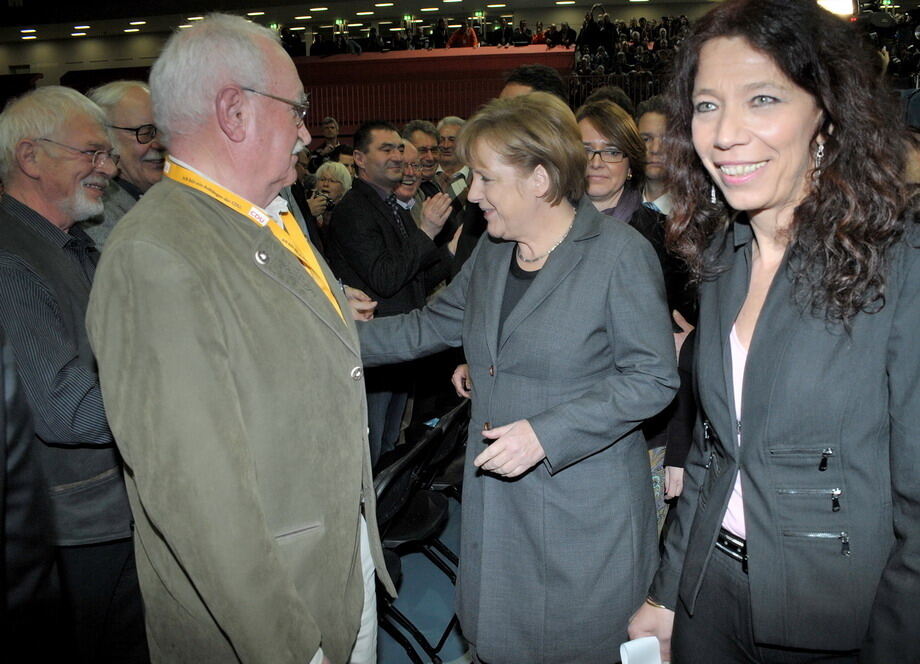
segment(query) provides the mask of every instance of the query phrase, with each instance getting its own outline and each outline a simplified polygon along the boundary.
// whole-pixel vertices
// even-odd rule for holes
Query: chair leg
[[[457,555],[440,540],[440,538],[433,538],[429,545],[435,549],[456,567],[459,563],[459,559]]]
[[[413,664],[426,664],[418,655],[414,648],[406,637],[391,621],[389,617],[381,616],[378,623],[405,651]]]
[[[408,632],[431,659],[431,664],[442,664],[442,660],[438,657],[438,651],[434,649],[421,632],[412,622],[393,605],[387,606],[387,616],[391,618]]]
[[[427,558],[447,576],[455,586],[457,577],[455,571],[437,555],[431,551],[428,545],[423,545],[420,550],[423,554]]]
[[[436,646],[435,650],[439,652],[442,650],[454,627],[459,624],[458,619],[456,615],[453,615]]]

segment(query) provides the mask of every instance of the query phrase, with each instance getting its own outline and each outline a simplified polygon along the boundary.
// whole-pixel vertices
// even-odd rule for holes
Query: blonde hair
[[[327,175],[332,179],[336,180],[342,184],[345,192],[350,191],[352,184],[352,177],[346,166],[338,162],[333,162],[329,161],[322,164],[317,170],[315,174],[318,179]]]
[[[531,173],[537,166],[543,166],[548,175],[550,184],[545,197],[553,207],[566,199],[575,204],[584,195],[587,162],[580,132],[573,113],[565,103],[554,95],[543,92],[533,92],[518,97],[492,100],[465,124],[458,137],[456,151],[462,161],[471,165],[476,159],[475,153],[482,143],[493,149],[505,163],[516,168],[523,174]]]

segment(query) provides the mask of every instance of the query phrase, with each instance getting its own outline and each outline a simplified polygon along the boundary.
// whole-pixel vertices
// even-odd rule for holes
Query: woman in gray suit
[[[492,101],[462,128],[457,150],[474,172],[468,199],[484,211],[488,231],[457,278],[429,306],[403,316],[380,319],[361,326],[362,353],[367,366],[398,362],[463,344],[472,377],[472,407],[463,492],[458,614],[465,637],[474,645],[478,659],[489,664],[606,664],[616,659],[629,616],[641,605],[657,560],[656,530],[648,461],[639,424],[672,401],[677,382],[674,348],[661,271],[653,248],[635,229],[601,215],[583,194],[586,156],[574,115],[559,99],[546,93]]]
[[[702,662],[852,662],[871,663],[920,662],[920,344],[920,233],[915,219],[913,190],[904,185],[905,139],[879,73],[877,54],[862,48],[860,35],[846,21],[802,0],[729,0],[701,19],[682,48],[670,99],[671,163],[677,178],[667,237],[702,278],[695,375],[704,419],[687,463],[685,487],[648,600],[631,623],[631,635],[657,634],[667,658],[672,627],[674,664]]]

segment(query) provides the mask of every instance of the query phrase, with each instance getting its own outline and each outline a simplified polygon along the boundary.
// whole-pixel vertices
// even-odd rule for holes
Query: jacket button
[[[363,375],[363,370],[361,366],[356,366],[351,370],[350,375],[354,381],[360,381]]]
[[[483,426],[483,429],[486,430],[490,430],[491,428],[491,423],[488,421],[486,421]]]
[[[261,265],[265,265],[269,260],[269,255],[264,251],[260,250],[255,253],[255,261]]]
[[[490,376],[494,376],[495,374],[495,370],[494,365],[490,365],[488,371],[488,372]]]

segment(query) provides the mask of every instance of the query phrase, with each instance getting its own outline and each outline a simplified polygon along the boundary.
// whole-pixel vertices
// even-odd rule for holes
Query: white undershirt
[[[747,357],[747,351],[738,337],[734,324],[730,333],[730,343],[732,368],[733,394],[737,421],[741,422],[743,380]],[[743,501],[740,470],[736,475],[727,510],[721,526],[744,540],[746,533],[743,506]],[[740,456],[741,432],[737,424],[735,428],[736,442],[739,447],[738,453]]]

